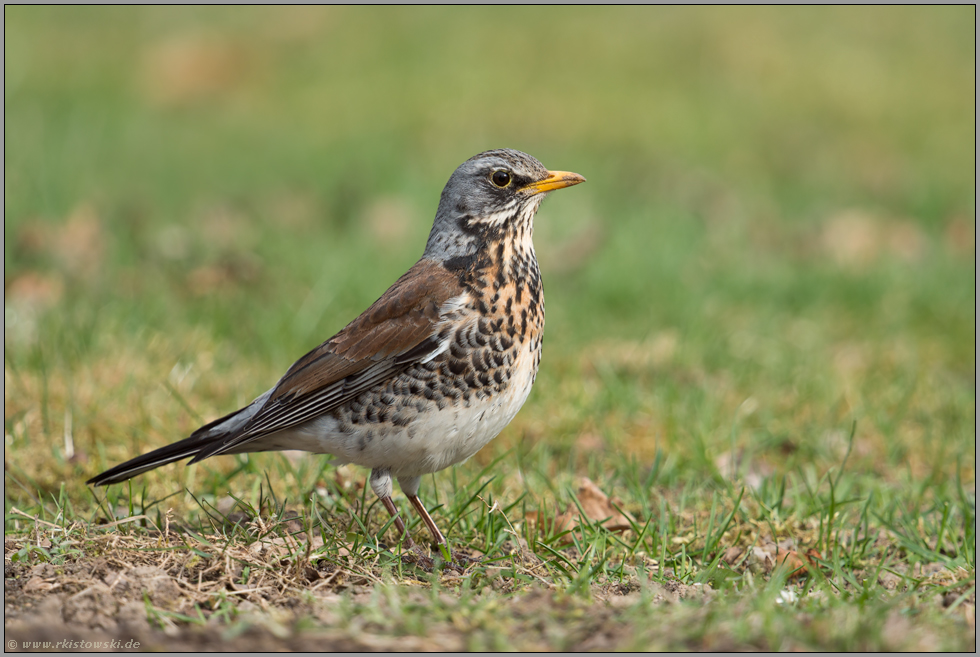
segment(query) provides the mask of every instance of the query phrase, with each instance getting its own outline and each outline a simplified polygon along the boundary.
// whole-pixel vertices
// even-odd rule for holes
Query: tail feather
[[[120,483],[145,472],[170,463],[199,455],[224,442],[230,432],[224,427],[219,427],[242,412],[239,410],[217,419],[199,428],[189,437],[139,456],[116,466],[88,480],[87,484],[99,486]]]
[[[271,393],[272,389],[245,407],[215,420],[199,428],[187,438],[142,455],[114,467],[90,479],[85,483],[98,486],[108,485],[121,482],[158,467],[187,458],[193,458],[193,463],[221,452],[226,442],[235,437],[262,405]]]
[[[197,455],[200,451],[211,443],[216,438],[203,435],[195,435],[144,454],[114,467],[90,479],[85,483],[98,486],[108,485],[125,481],[145,472],[167,464]]]

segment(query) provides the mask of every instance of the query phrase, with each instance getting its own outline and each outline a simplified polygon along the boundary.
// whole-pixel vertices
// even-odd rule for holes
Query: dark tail
[[[198,429],[189,437],[137,457],[114,467],[88,480],[87,484],[99,486],[120,483],[145,472],[170,463],[199,455],[203,452],[211,451],[216,444],[223,443],[229,434],[225,431],[213,429],[241,412],[241,410],[220,418]]]

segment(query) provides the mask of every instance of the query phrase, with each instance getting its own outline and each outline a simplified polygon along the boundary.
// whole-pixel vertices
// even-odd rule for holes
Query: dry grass
[[[719,591],[709,582],[685,584],[684,559],[663,570],[652,556],[638,550],[619,568],[570,584],[585,596],[577,597],[555,579],[556,564],[513,542],[500,546],[503,558],[470,567],[465,574],[448,571],[432,576],[408,566],[382,547],[347,543],[342,535],[321,532],[342,523],[317,526],[300,516],[277,521],[239,515],[237,524],[221,533],[199,534],[166,519],[161,529],[146,515],[100,525],[80,522],[68,525],[40,521],[15,508],[10,514],[16,534],[5,539],[6,635],[18,641],[137,641],[142,649],[308,649],[315,645],[347,650],[580,649],[678,648],[725,649],[740,645],[772,650],[830,644],[804,632],[789,632],[775,645],[759,623],[809,618],[818,608],[832,618],[838,612],[832,596],[852,597],[871,587],[886,601],[885,630],[881,637],[861,637],[868,647],[894,650],[966,647],[936,633],[937,624],[910,623],[904,609],[916,609],[918,616],[975,624],[975,576],[967,569],[936,563],[904,566],[894,534],[879,531],[872,541],[892,555],[849,570],[839,589],[812,585],[825,577],[835,580],[833,564],[816,549],[824,529],[815,522],[734,522],[727,527],[708,556]],[[780,583],[764,594],[770,608],[752,611],[739,641],[721,609],[753,607],[752,599],[724,585],[726,579],[738,580],[751,591],[755,579]],[[706,545],[698,530],[709,518],[687,513],[669,538],[669,544],[690,554],[689,568]],[[633,620],[644,614],[666,622],[717,607],[701,620],[710,631],[694,634],[668,625],[655,632]],[[561,560],[569,564],[581,559],[582,542],[562,550]],[[628,531],[621,538],[627,545],[637,538]],[[837,627],[840,641],[853,640]]]

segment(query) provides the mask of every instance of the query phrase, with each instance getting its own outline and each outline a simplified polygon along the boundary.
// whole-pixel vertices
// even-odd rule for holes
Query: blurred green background
[[[748,454],[757,474],[840,464],[851,422],[856,420],[855,467],[886,481],[975,480],[975,7],[841,8],[186,8],[7,7],[5,11],[5,282],[5,457],[10,471],[42,488],[67,484],[80,496],[84,479],[138,449],[164,444],[267,389],[292,361],[350,321],[420,256],[443,184],[457,165],[483,149],[522,149],[552,168],[580,172],[589,183],[548,198],[536,221],[536,244],[543,269],[548,313],[543,370],[528,405],[504,436],[465,468],[475,468],[517,444],[543,478],[581,472],[599,479],[629,455],[649,463],[659,449],[668,456],[665,483],[725,472],[716,455],[734,446]],[[159,479],[189,476],[171,466]]]

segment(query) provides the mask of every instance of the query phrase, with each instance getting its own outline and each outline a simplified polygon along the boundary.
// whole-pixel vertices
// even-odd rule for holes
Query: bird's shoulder
[[[335,335],[296,361],[281,379],[269,401],[286,396],[301,396],[331,385],[376,363],[408,354],[432,337],[441,319],[441,312],[454,299],[465,293],[458,276],[448,270],[437,260],[422,259],[397,280],[378,300]]]

